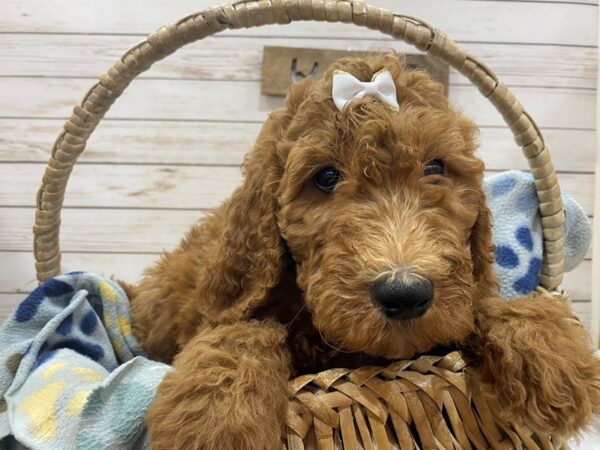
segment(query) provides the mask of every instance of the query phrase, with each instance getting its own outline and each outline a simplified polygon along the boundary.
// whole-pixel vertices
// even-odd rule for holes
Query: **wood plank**
[[[184,80],[173,80],[167,83],[162,80],[139,79],[134,81],[108,113],[106,117],[125,119],[153,119],[263,122],[270,111],[282,106],[283,98],[260,95],[260,82]],[[0,117],[8,118],[23,117],[49,118],[66,117],[93,83],[87,79],[24,78],[6,77],[0,79]],[[583,129],[595,129],[596,107],[596,91],[558,88],[552,89],[526,87],[513,89],[514,93],[541,127],[553,127]],[[450,100],[468,116],[476,118],[479,125],[488,126],[503,126],[504,122],[499,114],[474,86],[460,86],[452,85],[449,94]]]
[[[546,128],[542,130],[545,142],[550,150],[555,168],[560,171],[571,172],[593,173],[596,156],[596,132],[592,130],[578,130],[550,129]],[[512,169],[529,170],[527,159],[521,156],[521,151],[515,143],[509,128],[480,128],[480,134],[481,146],[479,152],[480,156],[489,170],[508,170]]]
[[[124,121],[104,120],[91,137],[86,150],[79,158],[78,163],[163,164],[179,164],[240,165],[246,152],[251,149],[261,127],[261,123],[199,122]],[[0,161],[44,162],[48,160],[51,146],[62,128],[63,121],[38,119],[31,120],[11,119],[0,119]]]
[[[147,165],[140,166],[128,165],[95,165],[80,165],[75,168],[69,182],[65,203],[66,207],[141,208],[192,209],[196,210],[215,207],[224,199],[241,183],[241,170],[235,167],[179,166]],[[35,194],[41,180],[45,165],[36,163],[4,163],[0,168],[0,206],[34,206]],[[594,176],[590,174],[559,173],[558,177],[564,191],[569,193],[578,200],[588,214],[592,216]]]
[[[127,210],[103,209],[78,209],[64,208],[62,214],[60,243],[62,250],[73,253],[98,252],[143,253],[159,253],[165,250],[173,249],[192,225],[205,215],[203,211]],[[0,249],[11,251],[32,251],[32,227],[34,216],[34,208],[1,208],[0,213]]]
[[[78,163],[179,164],[240,165],[244,155],[251,148],[260,129],[260,123],[228,123],[137,121],[118,121],[104,120],[90,139],[87,150],[80,156]],[[47,162],[50,148],[62,126],[62,120],[38,120],[0,119],[0,162]],[[561,171],[592,173],[596,154],[596,131],[590,130],[543,129],[545,140],[552,153],[555,167]],[[481,144],[480,155],[489,170],[528,169],[527,160],[521,156],[508,128],[481,128]]]
[[[207,39],[201,44],[188,46],[154,65],[152,69],[140,77],[221,80],[259,81],[261,76],[262,49],[264,45],[327,49],[345,49],[359,51],[388,51],[392,48],[401,53],[415,53],[410,46],[400,42],[373,40],[326,39],[213,37]],[[0,68],[0,76],[98,77],[116,61],[126,49],[137,43],[133,36],[52,34],[41,36],[37,34],[4,35],[0,41],[0,59],[4,61]],[[514,45],[491,43],[466,43],[464,47],[494,70],[506,85],[569,87],[595,89],[597,72],[597,50],[593,48],[575,47],[568,49],[558,46]],[[468,83],[459,73],[451,71],[451,84]]]
[[[186,119],[216,121],[246,121],[263,122],[269,112],[283,105],[283,98],[273,98],[260,95],[260,83],[256,82],[177,80],[166,82],[162,80],[135,80],[106,116],[110,118],[141,119],[164,119],[179,120]],[[79,103],[84,93],[96,82],[88,79],[32,78],[18,78],[0,78],[0,97],[3,101],[0,105],[0,117],[35,117],[42,118],[67,117],[75,104]]]
[[[73,207],[166,208],[200,209],[214,207],[230,195],[234,188],[240,184],[241,172],[239,168],[232,167],[180,166],[140,166],[118,165],[82,165],[75,168],[71,177],[67,191],[65,205]],[[37,189],[45,166],[41,164],[7,164],[2,164],[0,180],[0,205],[13,206],[33,206]]]
[[[143,270],[155,261],[158,255],[154,254],[124,254],[92,253],[63,253],[62,271],[66,272],[78,270],[89,271],[119,278],[131,282],[137,282]],[[0,292],[28,292],[36,286],[33,256],[32,252],[1,252],[0,257]],[[591,261],[585,261],[574,271],[566,274],[562,287],[569,292],[573,300],[589,300],[591,276]]]
[[[62,267],[63,273],[74,271],[87,271],[102,274],[109,277],[113,277],[135,283],[140,277],[143,270],[150,265],[159,256],[154,254],[127,254],[119,255],[102,253],[98,254],[85,253],[81,254],[65,253],[62,257]],[[11,293],[28,293],[37,286],[34,268],[33,254],[29,252],[1,252],[0,257],[0,292]]]
[[[597,18],[588,5],[556,3],[551,6],[545,3],[498,1],[457,0],[452,2],[441,0],[371,0],[370,4],[390,9],[396,12],[421,18],[447,33],[451,38],[463,41],[481,41],[483,36],[488,42],[552,43],[572,45],[597,45]],[[83,0],[75,3],[69,0],[54,0],[50,9],[45,0],[4,0],[0,28],[4,32],[107,33],[146,34],[196,11],[201,11],[218,3],[213,0],[173,0],[168,2],[141,0]],[[272,26],[246,31],[235,31],[236,35],[272,36],[287,37],[294,36],[360,38],[379,38],[383,35],[376,32],[343,24],[317,23],[293,23],[284,27]],[[564,24],[578,24],[568,27]]]

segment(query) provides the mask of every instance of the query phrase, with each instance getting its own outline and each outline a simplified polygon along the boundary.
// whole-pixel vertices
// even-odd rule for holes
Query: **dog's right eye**
[[[423,172],[425,176],[436,175],[444,175],[445,171],[445,167],[443,162],[441,160],[435,159],[430,162],[424,167],[424,172]]]
[[[316,173],[313,178],[313,181],[316,187],[324,192],[328,193],[332,192],[335,187],[341,178],[341,174],[338,170],[333,167],[328,167]]]

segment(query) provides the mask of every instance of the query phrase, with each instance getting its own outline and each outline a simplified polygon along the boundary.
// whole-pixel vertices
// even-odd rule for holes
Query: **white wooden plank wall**
[[[260,96],[260,64],[263,45],[287,45],[300,47],[405,51],[409,48],[377,33],[348,25],[302,23],[226,33],[192,45],[161,62],[135,82],[101,124],[74,171],[67,194],[62,226],[63,269],[101,272],[134,282],[161,250],[172,248],[186,230],[205,210],[225,199],[240,180],[239,164],[268,112],[281,104],[281,100]],[[0,321],[35,284],[30,229],[33,218],[35,193],[52,143],[66,117],[90,85],[131,45],[158,27],[214,4],[216,0],[2,0],[0,7]],[[490,0],[370,0],[373,4],[421,18],[441,29],[493,68],[504,82],[510,86],[544,131],[565,190],[576,196],[592,218],[593,214],[594,173],[596,146],[596,98],[598,13],[596,0],[534,0],[512,1]],[[499,116],[467,81],[453,72],[450,79],[450,99],[481,125],[482,153],[490,173],[512,168],[526,169],[526,164]],[[583,265],[565,278],[564,286],[572,293],[575,308],[587,325],[590,320],[591,277],[591,250]]]

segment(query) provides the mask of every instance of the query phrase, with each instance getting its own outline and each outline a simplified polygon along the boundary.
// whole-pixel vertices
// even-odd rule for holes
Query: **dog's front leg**
[[[477,332],[466,348],[473,352],[477,377],[488,394],[499,399],[508,417],[525,422],[536,431],[550,434],[569,435],[578,432],[589,423],[592,416],[600,413],[600,360],[594,356],[590,336],[574,319],[570,307],[552,296],[535,294],[515,301],[509,301],[493,298],[482,300],[477,306]]]
[[[157,449],[248,450],[273,450],[281,447],[280,440],[288,403],[287,384],[290,374],[290,356],[286,344],[285,330],[281,325],[273,322],[250,321],[217,326],[202,331],[185,345],[174,361],[174,370],[168,374],[158,388],[157,396],[147,416],[151,447]]]

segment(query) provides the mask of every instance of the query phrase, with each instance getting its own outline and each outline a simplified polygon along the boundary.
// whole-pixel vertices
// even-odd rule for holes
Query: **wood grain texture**
[[[269,112],[283,105],[283,98],[260,95],[260,82],[211,81],[197,80],[172,80],[166,84],[163,80],[140,79],[134,81],[108,113],[106,118],[133,119],[153,119],[252,122],[263,122]],[[30,78],[6,77],[0,79],[0,117],[9,118],[21,117],[54,118],[66,117],[93,83],[90,79]],[[541,127],[554,127],[578,129],[595,129],[596,111],[596,91],[560,88],[551,88],[517,87],[513,92]],[[487,126],[505,126],[502,117],[474,86],[467,85],[450,85],[449,100],[480,125]]]
[[[228,196],[241,182],[241,171],[237,167],[178,166],[82,165],[75,168],[70,180],[64,205],[72,207],[167,208],[199,209],[215,207]],[[0,205],[17,206],[33,206],[35,202],[35,194],[45,166],[41,164],[7,164],[2,165],[6,175],[0,179]]]
[[[246,152],[250,150],[261,127],[260,123],[146,121],[119,121],[103,120],[88,142],[88,147],[78,160],[82,163],[141,164],[240,165]],[[0,119],[0,162],[44,162],[48,160],[51,146],[62,127],[63,121],[38,119],[27,120],[15,119]]]
[[[150,71],[142,74],[141,78],[259,81],[263,49],[265,45],[323,49],[344,49],[358,51],[384,52],[393,49],[401,53],[416,52],[413,48],[401,42],[358,39],[292,38],[288,39],[280,38],[238,37],[216,36],[185,47],[169,57],[155,64]],[[0,59],[5,62],[0,67],[0,76],[98,77],[128,48],[139,40],[133,36],[48,34],[41,39],[39,34],[6,34],[0,40]],[[572,47],[567,50],[561,46],[518,45],[495,43],[477,43],[469,42],[464,44],[465,48],[492,68],[504,83],[510,86],[545,86],[596,89],[597,49],[588,47]],[[465,79],[455,71],[450,72],[452,84],[466,84]]]
[[[464,41],[517,43],[554,43],[570,45],[596,45],[597,29],[597,19],[594,9],[588,5],[556,3],[549,7],[547,3],[527,2],[463,0],[446,1],[433,0],[371,0],[370,4],[422,19],[444,31],[455,40]],[[70,0],[54,0],[50,9],[45,0],[3,0],[3,13],[0,19],[0,30],[8,32],[111,33],[145,35],[161,26],[174,22],[191,13],[200,11],[219,3],[214,0],[174,0],[167,2],[153,2],[149,8],[147,0],[82,0],[75,3]],[[270,26],[244,31],[226,32],[231,35],[249,35],[271,37],[315,36],[343,38],[378,39],[383,38],[380,33],[344,24],[310,23],[295,23],[285,26]]]
[[[87,150],[79,158],[78,164],[102,163],[119,164],[144,164],[229,165],[238,166],[242,163],[244,154],[250,150],[261,127],[260,123],[140,121],[126,121],[104,120],[91,137]],[[62,120],[42,120],[0,119],[0,162],[47,162],[51,145],[62,126]],[[593,173],[596,154],[596,131],[590,130],[552,129],[544,128],[545,142],[552,151],[553,162],[561,171],[572,172]],[[480,132],[480,155],[489,170],[529,169],[526,161],[508,129],[503,127],[495,128],[481,127]]]

